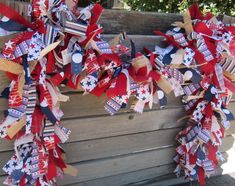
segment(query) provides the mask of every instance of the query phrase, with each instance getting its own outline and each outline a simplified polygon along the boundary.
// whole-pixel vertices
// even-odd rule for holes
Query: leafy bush
[[[188,6],[192,5],[195,1],[196,0],[180,0],[182,1],[176,0],[123,0],[128,6],[130,6],[131,10],[144,11],[152,11],[170,13],[175,13],[182,12]],[[198,0],[199,7],[201,8],[203,12],[207,12],[209,11],[215,14],[216,15],[220,14],[235,15],[235,0]]]

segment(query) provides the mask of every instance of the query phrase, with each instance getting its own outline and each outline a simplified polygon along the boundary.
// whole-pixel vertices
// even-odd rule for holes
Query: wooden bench
[[[73,177],[65,176],[64,180],[58,181],[59,185],[88,186],[106,186],[143,185],[168,185],[186,182],[183,178],[176,179],[173,173],[175,166],[173,159],[177,144],[174,138],[184,125],[184,122],[176,122],[180,117],[184,115],[183,108],[180,100],[171,95],[169,97],[169,103],[163,110],[156,106],[151,110],[147,110],[141,115],[133,113],[128,110],[124,110],[114,116],[109,116],[103,108],[104,102],[104,98],[97,98],[91,95],[83,96],[81,92],[73,91],[62,87],[64,93],[70,96],[70,101],[62,105],[62,109],[65,114],[62,124],[73,131],[68,142],[63,146],[67,154],[67,162],[75,166],[79,169],[79,173],[77,177]],[[115,34],[125,31],[136,44],[138,52],[144,47],[146,47],[153,50],[155,45],[160,43],[163,38],[153,35],[154,30],[166,31],[170,26],[172,22],[182,20],[181,16],[177,14],[165,14],[141,12],[132,12],[116,10],[105,10],[99,22],[104,28],[104,38],[108,40],[112,38]],[[232,161],[228,153],[235,153],[233,145],[234,141],[235,125],[226,134],[221,150],[228,161],[223,166],[225,170],[219,169],[218,174],[235,171],[234,166],[229,166]],[[13,144],[4,140],[0,140],[0,166],[1,168],[13,153]],[[3,114],[3,110],[7,108],[7,101],[0,97],[0,107],[1,119]],[[0,184],[7,177],[2,170],[0,170]],[[230,103],[230,109],[235,113],[235,102]],[[1,44],[8,38],[1,38]]]

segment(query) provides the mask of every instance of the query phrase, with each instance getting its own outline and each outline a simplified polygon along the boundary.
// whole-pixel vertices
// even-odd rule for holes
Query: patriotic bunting
[[[203,17],[202,13],[194,15],[194,11],[199,12],[196,5],[188,10],[183,16],[184,22],[173,23],[171,28],[165,34],[158,31],[154,32],[164,37],[168,44],[163,48],[156,46],[154,51],[146,50],[146,53],[136,53],[134,42],[122,33],[109,42],[102,39],[102,27],[96,23],[104,9],[98,4],[93,4],[81,10],[67,5],[63,0],[33,0],[30,9],[32,23],[27,21],[15,11],[1,3],[0,13],[4,16],[0,21],[0,36],[6,36],[17,32],[17,35],[6,43],[0,56],[0,70],[4,70],[11,81],[8,87],[2,92],[2,96],[7,99],[9,103],[5,118],[0,122],[0,137],[9,140],[15,140],[15,151],[12,157],[2,169],[9,175],[3,183],[10,186],[37,185],[53,186],[57,184],[56,179],[66,172],[76,176],[76,170],[65,163],[65,154],[59,143],[65,143],[69,138],[71,131],[63,126],[62,118],[63,113],[60,107],[60,102],[68,101],[68,97],[61,94],[58,87],[62,84],[74,89],[82,90],[86,94],[92,94],[96,96],[106,94],[107,100],[103,108],[112,116],[122,109],[129,109],[141,114],[146,107],[152,108],[154,104],[158,104],[161,109],[167,105],[167,97],[171,92],[176,97],[181,97],[188,119],[185,128],[175,137],[180,144],[177,148],[175,160],[177,164],[175,172],[178,177],[183,171],[187,179],[200,181],[200,185],[205,185],[205,178],[217,173],[218,161],[225,160],[218,148],[222,143],[225,133],[234,117],[227,107],[235,90],[232,80],[235,72],[234,54],[235,32],[235,25],[226,25],[211,15]],[[4,11],[4,8],[12,12]],[[129,42],[129,46],[125,45]]]

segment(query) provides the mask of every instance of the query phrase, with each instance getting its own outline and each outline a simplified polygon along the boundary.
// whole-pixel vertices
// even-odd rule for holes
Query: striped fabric
[[[33,148],[31,153],[31,157],[30,172],[33,178],[33,179],[37,179],[40,175],[39,162],[38,147],[37,143],[35,141],[32,145],[32,149]]]
[[[141,86],[133,81],[131,81],[130,84],[130,89],[131,93],[135,93],[139,88]]]
[[[176,81],[177,79],[177,83],[178,82],[181,84],[184,82],[182,73],[178,70],[174,68],[166,67],[164,68],[167,70],[171,77],[173,77]]]
[[[195,138],[198,134],[199,130],[198,126],[193,127],[187,134],[186,137],[186,142],[189,142]]]
[[[210,139],[210,132],[208,130],[204,130],[204,129],[200,131],[199,131],[198,135],[198,139],[202,140],[204,144],[205,143],[209,143],[208,142]]]
[[[225,85],[224,80],[223,70],[220,64],[216,64],[215,67],[215,71],[217,79],[218,80],[221,91],[225,91],[225,87],[226,89]]]
[[[197,41],[197,47],[199,51],[203,54],[206,61],[208,62],[214,59],[213,55],[212,54],[209,49],[208,49],[204,39],[202,36],[198,38]]]
[[[31,132],[32,119],[32,115],[33,115],[36,104],[36,82],[33,82],[30,86],[29,90],[28,91],[28,101],[26,111],[26,134],[30,134]]]
[[[15,50],[13,55],[14,55],[13,59],[20,57],[28,53],[29,49],[30,41],[32,40],[26,40],[22,42],[16,46]]]
[[[18,42],[23,38],[24,34],[25,33],[21,33],[19,34],[14,38],[10,40],[6,43],[5,42],[5,47],[3,49],[2,53],[5,58],[10,59],[14,59],[14,52]]]
[[[43,34],[43,41],[45,45],[46,46],[47,46],[53,43],[54,42],[56,37],[58,33],[58,30],[55,29],[57,28],[49,24],[47,24],[46,27],[46,34]]]
[[[44,140],[44,144],[47,150],[49,150],[54,149],[55,145],[54,136],[55,132],[55,128],[53,123],[46,119],[45,118],[44,123],[42,135]]]
[[[43,132],[43,136],[44,138],[47,137],[53,136],[55,131],[54,126],[54,124],[50,122],[50,121],[45,119],[44,121]]]
[[[216,174],[215,167],[212,162],[213,161],[206,159],[208,160],[203,161],[203,167],[205,171],[205,174],[208,175]]]
[[[227,58],[223,58],[220,62],[221,65],[224,71],[226,71],[232,74],[234,74],[235,72],[235,65],[234,58],[228,57]]]
[[[109,42],[103,41],[97,41],[96,44],[101,51],[102,53],[107,54],[112,54],[112,51],[108,43]]]
[[[181,145],[177,147],[176,150],[178,154],[183,155],[184,153],[184,149],[182,145]]]
[[[9,96],[9,108],[13,108],[20,107],[22,103],[22,99],[19,94],[18,87],[18,81],[12,81],[11,86],[10,90],[11,89]]]
[[[184,92],[187,96],[189,96],[196,92],[200,87],[200,85],[198,84],[193,84],[192,82],[192,84],[184,86],[183,88]]]
[[[8,109],[8,113],[10,117],[11,116],[18,119],[22,118],[26,111],[28,102],[28,95],[27,95],[29,87],[26,84],[23,89],[22,104],[21,106],[16,108],[12,108]]]
[[[58,6],[62,1],[63,0],[53,0],[53,4],[54,6]]]
[[[183,46],[187,46],[188,44],[187,40],[186,39],[183,34],[184,33],[177,33],[173,35],[174,40],[180,45]]]
[[[71,132],[72,131],[60,125],[56,124],[55,127],[55,133],[60,139],[62,143],[66,142],[68,139]]]
[[[117,113],[120,109],[123,103],[118,99],[116,98],[118,97],[114,97],[107,101],[106,105],[104,107],[107,112],[111,115],[113,115]]]
[[[155,59],[154,64],[155,62],[155,67],[160,71],[163,67],[164,69],[163,59],[163,55],[158,55]]]
[[[194,107],[197,101],[197,100],[194,99],[190,101],[186,104],[184,104],[184,107],[186,111],[192,110],[190,109],[193,107]]]
[[[64,31],[71,34],[79,36],[86,36],[87,27],[89,27],[85,24],[81,23],[75,23],[70,21],[66,21],[65,23],[65,27]]]

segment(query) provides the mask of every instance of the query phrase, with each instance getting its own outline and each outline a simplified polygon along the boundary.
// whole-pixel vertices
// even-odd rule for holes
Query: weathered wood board
[[[172,173],[175,167],[173,160],[175,153],[175,148],[177,144],[174,139],[176,134],[181,130],[185,123],[184,121],[176,122],[180,117],[184,115],[180,98],[175,98],[174,95],[169,95],[168,99],[169,103],[163,110],[156,106],[151,110],[147,108],[142,115],[133,113],[131,110],[127,109],[112,117],[107,114],[104,110],[104,97],[98,98],[91,95],[85,96],[80,92],[62,88],[64,94],[70,95],[70,101],[61,105],[65,115],[61,123],[65,126],[73,131],[68,142],[63,146],[67,153],[67,162],[75,166],[79,169],[79,175],[76,177],[65,176],[65,179],[59,181],[59,185],[88,186],[103,186],[146,185],[152,182],[156,185],[168,185],[176,183],[175,177]],[[167,14],[134,12],[105,10],[100,20],[100,24],[104,27],[105,39],[109,40],[118,33],[125,30],[136,44],[137,51],[141,51],[144,46],[152,50],[157,43],[158,45],[163,38],[152,35],[154,30],[159,30],[164,31],[169,28],[172,22],[181,20],[182,16],[175,14]],[[221,150],[227,158],[227,162],[223,166],[225,171],[235,171],[235,170],[227,168],[232,161],[229,157],[235,151],[234,146],[234,141],[235,127],[233,122],[231,129],[226,134]],[[1,139],[0,144],[0,166],[1,168],[13,153],[13,143]],[[7,107],[7,101],[0,97],[0,114],[3,119],[3,112]],[[6,176],[2,170],[0,170],[0,182],[1,184]],[[235,102],[231,102],[230,109],[235,113]],[[0,46],[6,39],[0,38]],[[184,179],[178,179],[177,183],[184,182]],[[164,181],[167,178],[173,178],[168,182]],[[224,173],[221,170],[219,174]]]

